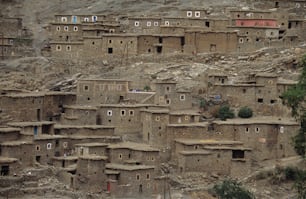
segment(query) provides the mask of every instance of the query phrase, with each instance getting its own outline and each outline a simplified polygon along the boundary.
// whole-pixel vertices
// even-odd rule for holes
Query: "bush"
[[[222,183],[214,185],[213,189],[212,191],[221,199],[251,199],[255,198],[253,194],[254,193],[252,193],[243,187],[241,185],[239,182],[229,179],[225,180]]]
[[[228,105],[224,105],[223,107],[222,105],[218,111],[218,118],[220,118],[220,119],[225,121],[227,119],[234,118],[235,116],[234,111],[231,109],[230,108]]]
[[[253,116],[253,112],[251,108],[247,107],[243,107],[239,110],[238,115],[240,118],[249,118]]]

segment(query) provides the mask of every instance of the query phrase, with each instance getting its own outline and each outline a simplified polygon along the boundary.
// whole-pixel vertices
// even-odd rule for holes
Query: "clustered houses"
[[[0,17],[0,56],[2,60],[4,59],[8,59],[17,58],[23,56],[29,56],[33,55],[34,51],[32,48],[32,41],[30,38],[31,36],[28,30],[22,26],[22,19],[20,18],[8,18]]]
[[[163,189],[159,180],[165,179],[161,163],[168,162],[179,172],[212,172],[222,175],[237,177],[242,177],[249,174],[265,160],[275,160],[296,155],[289,139],[297,132],[299,125],[296,121],[285,117],[279,118],[272,115],[280,108],[279,95],[290,85],[295,83],[279,79],[275,74],[259,74],[251,75],[244,81],[236,83],[232,82],[228,76],[221,74],[210,74],[207,95],[217,95],[219,100],[226,98],[230,104],[241,106],[250,106],[257,111],[257,116],[249,119],[232,119],[225,121],[214,120],[200,121],[199,108],[192,105],[192,99],[189,92],[177,89],[175,81],[157,81],[152,87],[154,91],[150,92],[143,92],[130,89],[130,82],[122,79],[82,79],[78,81],[76,93],[52,92],[17,93],[3,90],[0,96],[1,113],[0,146],[0,167],[1,175],[18,175],[22,169],[38,164],[45,165],[53,165],[59,169],[59,179],[73,189],[110,194],[115,197],[141,196],[146,197],[157,196]],[[247,95],[241,99],[236,96]]]
[[[86,59],[116,57],[127,58],[128,56],[144,54],[162,54],[177,53],[192,54],[212,52],[249,52],[264,47],[276,47],[293,46],[301,41],[305,40],[305,35],[306,25],[303,13],[305,13],[306,1],[296,0],[291,2],[283,1],[277,1],[272,4],[271,3],[251,2],[256,9],[239,10],[231,8],[225,8],[224,13],[218,13],[218,18],[209,11],[198,9],[182,10],[175,16],[156,17],[154,16],[119,16],[93,15],[55,15],[55,21],[50,24],[50,48],[48,53],[52,56],[67,58],[81,58]]]

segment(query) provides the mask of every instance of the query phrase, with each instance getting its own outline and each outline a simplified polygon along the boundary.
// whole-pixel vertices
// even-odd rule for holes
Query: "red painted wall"
[[[277,21],[272,19],[237,19],[235,25],[238,26],[255,27],[277,27]]]

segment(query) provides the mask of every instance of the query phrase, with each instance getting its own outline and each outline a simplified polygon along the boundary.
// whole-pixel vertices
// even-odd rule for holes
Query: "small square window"
[[[84,20],[84,22],[89,22],[89,18],[87,17],[85,17]]]
[[[92,21],[95,22],[96,22],[98,18],[96,17],[98,16],[92,16]]]
[[[61,51],[61,45],[56,45],[56,51]]]
[[[63,142],[63,148],[67,148],[68,147],[68,143],[67,142]]]
[[[73,30],[76,31],[78,31],[78,27],[76,26],[74,26]]]
[[[112,110],[108,110],[107,112],[107,116],[112,116]]]
[[[139,22],[140,21],[135,21],[134,25],[137,27],[140,25]]]
[[[149,20],[147,23],[148,28],[149,27],[151,26],[151,22]]]
[[[255,130],[256,133],[259,133],[260,129],[261,128],[256,127]]]
[[[113,52],[113,48],[108,48],[108,54],[112,54]]]
[[[69,27],[68,26],[64,26],[64,31],[69,31]]]
[[[200,11],[196,11],[195,13],[195,17],[200,17]]]
[[[89,90],[89,86],[87,85],[84,86],[84,91],[88,91]]]
[[[57,26],[56,29],[58,31],[62,30],[61,29],[60,26]]]
[[[47,146],[48,151],[49,150],[52,149],[52,143],[48,143]]]
[[[130,116],[134,116],[134,110],[130,110],[129,113]]]
[[[150,174],[148,172],[146,175],[146,179],[149,180],[150,178]]]
[[[185,118],[186,122],[187,121],[189,120],[189,116],[186,115]]]
[[[169,26],[170,24],[170,22],[169,21],[165,21],[165,26]]]
[[[159,22],[154,22],[154,26],[158,26],[159,24]]]
[[[192,17],[192,11],[187,11],[187,17]]]
[[[36,151],[40,151],[40,145],[36,145]]]
[[[262,98],[258,98],[258,103],[263,103],[263,99]]]
[[[160,116],[156,116],[155,119],[156,121],[160,121]]]
[[[140,180],[140,174],[136,174],[136,180]]]
[[[71,51],[71,46],[69,45],[67,45],[66,48],[67,51]]]
[[[63,22],[67,22],[67,17],[61,17],[61,21]]]
[[[185,101],[185,94],[181,94],[183,95],[180,95],[180,99],[181,101]]]
[[[155,161],[155,158],[153,157],[151,157],[151,161]]]

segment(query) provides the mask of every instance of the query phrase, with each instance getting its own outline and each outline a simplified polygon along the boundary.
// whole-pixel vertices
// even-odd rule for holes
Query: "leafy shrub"
[[[225,121],[227,119],[234,118],[235,116],[234,111],[231,109],[230,108],[228,105],[223,105],[225,106],[221,106],[218,111],[218,118],[220,118],[220,119]]]
[[[242,184],[232,179],[227,179],[222,182],[222,183],[214,185],[213,189],[211,190],[221,199],[253,199],[255,198],[253,194],[254,193],[252,193],[240,185]]]
[[[247,107],[243,107],[239,110],[238,115],[240,118],[249,118],[253,116],[253,112],[251,108]]]

